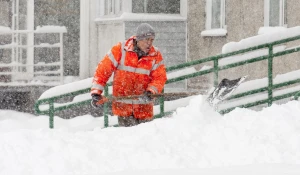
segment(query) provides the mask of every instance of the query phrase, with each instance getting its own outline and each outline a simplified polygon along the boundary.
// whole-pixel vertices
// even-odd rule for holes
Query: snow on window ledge
[[[280,26],[276,27],[260,27],[258,31],[258,35],[271,33],[278,32],[283,32],[287,30],[287,27],[282,26],[278,27]]]
[[[186,17],[184,17],[179,14],[156,14],[138,13],[129,13],[125,12],[120,16],[105,16],[98,18],[97,17],[94,21],[99,23],[103,23],[113,21],[185,21],[186,19]]]
[[[208,29],[210,30],[206,30],[201,32],[201,36],[205,37],[206,36],[226,36],[227,32],[227,30],[225,29]]]

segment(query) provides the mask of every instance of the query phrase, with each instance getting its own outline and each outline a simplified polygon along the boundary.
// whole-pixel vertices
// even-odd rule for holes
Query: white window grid
[[[97,3],[97,16],[101,17],[106,16],[116,16],[122,13],[123,11],[123,0],[98,0]]]
[[[280,3],[279,6],[279,26],[287,27],[286,20],[285,21],[286,15],[285,17],[286,13],[285,10],[286,0],[280,0],[279,3]],[[269,25],[270,27],[270,3],[275,1],[269,0],[264,0],[264,26],[268,27]]]
[[[212,22],[213,20],[212,21],[213,15],[212,13],[213,9],[213,3],[212,1],[214,0],[206,0],[206,30],[214,29],[212,27]],[[227,28],[225,21],[226,23],[226,13],[225,15],[226,0],[220,0],[221,2],[220,9],[221,7],[220,12],[220,29],[226,29],[226,26]]]
[[[98,17],[113,16],[118,16],[122,14],[124,12],[132,13],[132,1],[135,1],[133,0],[97,0],[97,15]],[[180,13],[181,15],[186,17],[187,15],[187,10],[186,12],[187,6],[187,0],[180,0]],[[114,9],[110,11],[108,9]]]

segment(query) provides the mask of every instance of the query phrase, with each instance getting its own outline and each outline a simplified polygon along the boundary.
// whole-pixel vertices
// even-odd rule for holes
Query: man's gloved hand
[[[145,91],[143,94],[143,96],[142,94],[140,98],[139,96],[139,100],[145,102],[149,102],[153,100],[153,97],[151,95],[153,94],[149,91]]]
[[[102,95],[98,94],[92,94],[91,97],[92,95],[91,105],[95,108],[99,107],[100,105],[96,103],[98,102],[102,99]]]

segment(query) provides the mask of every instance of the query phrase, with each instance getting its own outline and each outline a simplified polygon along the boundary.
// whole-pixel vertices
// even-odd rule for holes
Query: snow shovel
[[[248,76],[244,76],[233,80],[225,79],[227,78],[222,79],[220,83],[208,97],[206,100],[210,105],[214,107],[218,105],[218,104],[226,99],[231,96],[231,95],[237,88],[247,77]],[[131,96],[111,97],[104,97],[96,103],[98,104],[96,105],[101,105],[105,103],[114,101],[118,100],[137,99],[138,99],[144,96],[142,95],[131,95]],[[165,97],[170,97],[177,96],[175,97],[186,96],[198,95],[201,93],[195,92],[175,92],[171,93],[167,93],[153,94],[151,96],[152,98],[164,96]]]

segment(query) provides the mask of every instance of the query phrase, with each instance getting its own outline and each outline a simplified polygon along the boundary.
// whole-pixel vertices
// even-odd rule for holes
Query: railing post
[[[105,102],[103,106],[104,120],[104,127],[108,127],[109,124],[107,112],[108,112],[108,108],[107,110],[108,106],[108,104],[106,103]],[[104,91],[104,95],[107,96],[108,96],[108,86],[105,86]]]
[[[273,87],[273,45],[269,45],[269,49],[268,62],[268,106],[271,106],[273,101],[273,91],[272,93]]]
[[[164,96],[162,96],[159,98],[160,102],[159,100],[160,104],[160,117],[159,117],[160,119],[163,115],[164,117]],[[164,93],[164,90],[161,92]]]
[[[49,102],[49,128],[52,129],[54,128],[54,101],[52,98]]]
[[[300,96],[300,92],[296,93],[294,96],[294,100],[298,100],[299,96]]]
[[[218,60],[216,57],[214,60],[214,87],[217,87],[218,85]]]

